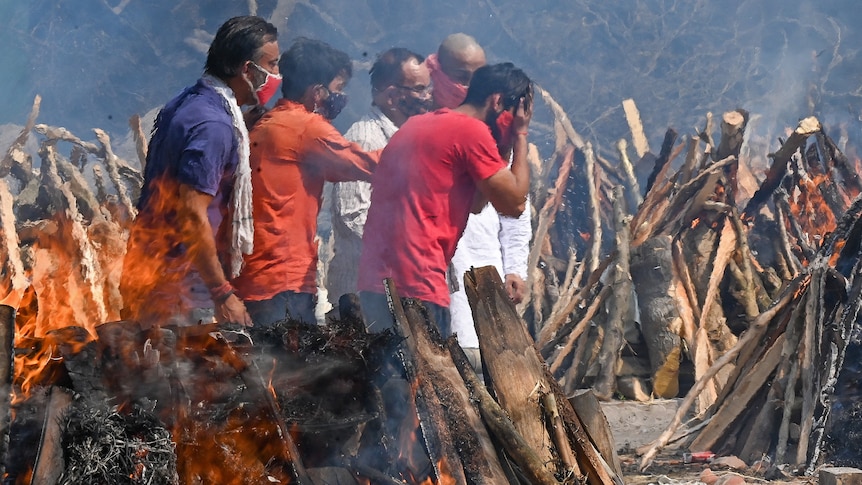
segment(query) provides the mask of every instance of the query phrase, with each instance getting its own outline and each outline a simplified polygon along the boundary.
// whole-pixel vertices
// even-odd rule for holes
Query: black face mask
[[[424,100],[413,97],[401,97],[398,102],[398,109],[408,118],[416,115],[426,113],[432,109],[433,98],[429,98]]]
[[[330,92],[330,94],[322,103],[322,111],[320,114],[329,120],[334,120],[347,104],[348,100],[347,94],[335,92]]]

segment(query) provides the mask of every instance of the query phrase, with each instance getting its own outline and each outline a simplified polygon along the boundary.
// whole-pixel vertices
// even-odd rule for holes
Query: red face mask
[[[499,148],[508,149],[512,147],[514,138],[512,135],[512,126],[514,118],[513,114],[510,110],[505,110],[497,117],[496,122],[497,128],[499,135],[498,144]]]
[[[266,75],[264,82],[254,90],[259,105],[264,105],[274,96],[280,85],[283,77],[279,74],[274,74],[266,70],[252,62],[251,64]]]

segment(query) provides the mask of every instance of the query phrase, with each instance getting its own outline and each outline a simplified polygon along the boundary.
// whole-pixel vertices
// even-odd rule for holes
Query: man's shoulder
[[[211,89],[199,84],[192,87],[185,100],[177,108],[173,117],[175,122],[179,122],[185,125],[198,125],[207,123],[211,123],[228,127],[232,129],[233,123],[232,116],[228,111],[224,101],[218,93]]]
[[[351,125],[344,136],[347,140],[358,143],[362,146],[364,150],[376,150],[385,147],[390,139],[398,130],[396,126],[378,110],[373,109]]]

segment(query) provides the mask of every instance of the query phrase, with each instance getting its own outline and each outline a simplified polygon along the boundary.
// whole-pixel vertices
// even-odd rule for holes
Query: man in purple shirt
[[[240,105],[264,105],[279,86],[277,29],[259,17],[233,17],[220,27],[209,49],[204,74],[198,82],[167,103],[158,116],[149,146],[137,218],[130,232],[120,288],[124,303],[122,318],[137,320],[146,325],[190,324],[205,320],[252,325],[245,306],[235,294],[229,282],[241,269],[243,254],[251,253],[251,198],[248,135]]]

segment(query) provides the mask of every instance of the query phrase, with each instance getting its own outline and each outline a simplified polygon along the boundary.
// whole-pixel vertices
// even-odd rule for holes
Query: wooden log
[[[656,160],[653,169],[648,178],[645,190],[647,194],[649,193],[657,181],[661,181],[659,178],[661,174],[667,171],[667,167],[672,158],[671,153],[673,149],[673,146],[677,138],[677,132],[674,130],[669,128],[666,132],[659,156]]]
[[[617,150],[620,157],[620,163],[628,185],[626,193],[629,198],[631,211],[636,211],[643,201],[640,187],[635,174],[633,166],[628,156],[627,149],[627,143],[625,139],[620,139],[616,145]]]
[[[586,265],[578,262],[576,253],[574,248],[569,248],[569,261],[566,269],[566,273],[561,287],[562,291],[559,298],[554,304],[549,315],[538,334],[536,338],[538,348],[542,348],[542,340],[545,344],[556,333],[569,317],[577,302],[572,300],[578,300],[578,290],[585,272]]]
[[[384,282],[387,298],[395,320],[396,333],[404,337],[400,354],[408,379],[416,384],[417,388],[414,397],[420,428],[436,476],[439,480],[443,475],[445,466],[455,484],[466,484],[466,479],[460,458],[455,451],[446,423],[445,414],[432,382],[433,376],[427,374],[419,359],[417,336],[413,334],[414,324],[409,320],[417,318],[415,307],[404,307],[394,282],[387,278]]]
[[[653,384],[652,388],[655,395],[662,398],[675,398],[679,391],[679,369],[681,354],[682,319],[679,312],[674,286],[674,274],[672,254],[672,241],[670,236],[657,236],[649,239],[632,251],[631,276],[638,299],[638,307],[640,311],[642,333],[648,350]]]
[[[4,293],[0,295],[0,301],[13,307],[17,308],[24,291],[30,284],[25,271],[18,231],[16,226],[17,222],[15,213],[13,209],[15,198],[10,191],[5,179],[0,178],[0,269],[5,276],[6,281],[3,288]]]
[[[285,421],[273,394],[265,383],[255,360],[242,358],[232,347],[225,338],[220,338],[224,345],[224,349],[229,356],[225,359],[238,373],[250,394],[250,401],[259,405],[266,417],[266,421],[274,425],[278,434],[279,452],[280,456],[271,456],[271,461],[283,460],[282,466],[291,472],[299,485],[304,485],[313,483],[307,472],[298,448]]]
[[[567,471],[566,476],[582,476],[576,457],[569,442],[569,439],[553,393],[544,393],[541,398],[542,407],[545,413],[549,434],[551,435],[556,452],[563,466]]]
[[[709,334],[710,339],[720,353],[734,346],[737,339],[727,327],[721,304],[719,290],[724,277],[727,266],[736,249],[737,243],[736,233],[731,224],[726,223],[722,226],[718,246],[712,258],[712,267],[708,277],[708,282],[705,294],[701,318],[698,327],[706,330]]]
[[[583,389],[577,391],[568,399],[580,419],[589,438],[599,453],[612,467],[616,474],[622,476],[622,468],[610,426],[598,400],[590,389]]]
[[[821,391],[820,387],[818,367],[823,364],[818,360],[821,356],[817,340],[819,336],[823,336],[822,327],[824,320],[823,297],[823,289],[825,273],[824,268],[826,266],[824,258],[820,257],[811,264],[811,280],[805,304],[805,322],[801,342],[799,359],[802,382],[802,407],[800,421],[800,432],[797,450],[794,464],[803,465],[807,463],[809,440],[811,434],[815,409],[818,399],[818,395]]]
[[[715,183],[721,170],[728,165],[734,162],[735,158],[727,158],[711,165],[702,171],[690,181],[678,189],[668,204],[659,222],[655,225],[653,234],[668,232],[672,234],[678,233],[685,227],[689,227],[692,220],[702,211],[704,202],[715,192]],[[634,239],[640,242],[649,236],[645,234]]]
[[[816,157],[812,156],[806,156],[810,169],[813,168],[810,158],[815,158],[818,163],[817,170],[812,170],[817,188],[826,203],[833,213],[836,218],[846,210],[845,197],[839,193],[840,188],[838,181],[830,168],[834,165],[831,159],[831,154],[826,145],[826,136],[822,131],[814,135],[815,142],[811,148],[806,154],[816,154]]]
[[[555,117],[559,122],[570,141],[576,148],[581,149],[584,147],[585,143],[582,136],[577,133],[564,110],[548,92],[540,86],[534,85],[537,91],[550,108]]]
[[[493,398],[476,375],[465,354],[456,339],[451,338],[446,341],[456,367],[467,385],[472,391],[484,421],[492,433],[502,445],[507,454],[511,457],[527,476],[531,483],[547,485],[553,485],[559,483],[545,465],[531,446],[518,431],[508,415]]]
[[[471,402],[471,394],[458,371],[453,365],[453,359],[448,348],[436,333],[436,327],[430,328],[424,316],[421,304],[414,300],[407,300],[403,305],[413,343],[409,345],[415,352],[417,360],[418,374],[431,383],[440,403],[445,420],[444,424],[447,430],[450,451],[458,461],[446,454],[451,477],[463,475],[466,483],[491,485],[506,482],[506,475],[496,455],[496,451],[479,414]],[[463,470],[458,474],[452,467],[461,466]]]
[[[821,126],[816,117],[809,117],[800,121],[797,127],[776,153],[768,155],[773,159],[765,179],[760,188],[750,199],[742,212],[743,219],[747,219],[765,203],[779,185],[787,170],[787,164],[793,155],[803,144],[809,136],[821,130]]]
[[[724,201],[731,205],[735,205],[737,197],[738,187],[738,182],[737,178],[739,153],[743,142],[744,133],[749,117],[748,111],[739,109],[724,113],[722,117],[720,142],[714,155],[714,160],[720,160],[732,156],[738,161],[726,167],[723,175],[725,190],[724,197]]]
[[[62,443],[62,419],[66,411],[73,401],[72,393],[60,387],[53,386],[50,391],[50,397],[44,420],[40,445],[31,480],[31,485],[50,484],[56,484],[64,470],[65,464]]]
[[[593,387],[598,398],[602,400],[610,400],[615,389],[617,364],[624,341],[623,336],[624,321],[630,308],[632,289],[632,279],[630,273],[629,229],[623,206],[624,202],[622,186],[616,186],[613,194],[615,227],[616,235],[615,239],[617,254],[613,270],[613,280],[609,285],[613,290],[613,302],[608,317],[605,334],[598,359],[600,369],[595,383]]]
[[[796,384],[799,377],[800,364],[799,353],[799,343],[806,318],[806,305],[798,305],[793,317],[785,333],[787,337],[783,355],[783,364],[779,376],[787,381],[783,386],[776,386],[776,393],[783,388],[781,420],[778,429],[775,448],[775,463],[784,465],[790,431],[791,417],[796,406]],[[748,448],[745,452],[750,455],[756,452],[763,453],[770,444],[767,440],[761,449]]]
[[[802,229],[797,219],[793,215],[789,201],[789,195],[781,188],[775,190],[774,201],[786,218],[779,223],[786,223],[790,229],[796,244],[806,261],[810,262],[814,260],[816,256],[816,251],[810,244],[806,231]]]
[[[595,446],[587,433],[584,425],[556,380],[544,369],[545,378],[550,393],[554,394],[560,415],[565,424],[568,436],[575,449],[580,469],[585,471],[588,483],[594,484],[623,485],[622,477],[614,472],[613,468]]]
[[[824,133],[824,143],[830,155],[830,160],[837,171],[840,175],[844,186],[855,191],[856,194],[862,193],[862,182],[859,175],[839,147],[835,143],[833,139]]]
[[[699,165],[700,155],[699,157],[698,148],[701,141],[699,137],[692,137],[688,140],[685,160],[677,175],[676,183],[683,185],[689,182],[694,174],[695,167]]]
[[[633,144],[638,157],[641,158],[650,151],[649,145],[645,135],[639,111],[633,99],[629,98],[622,101],[623,110],[632,135]]]
[[[547,444],[552,441],[544,425],[539,401],[543,377],[540,360],[534,349],[532,341],[519,317],[510,307],[511,302],[505,295],[500,278],[493,266],[471,269],[464,276],[465,289],[471,306],[482,355],[486,371],[486,380],[490,382],[502,408],[508,412],[516,428],[543,463],[556,463]]]
[[[95,129],[94,131],[99,142],[102,146],[105,164],[110,179],[114,185],[122,205],[126,210],[132,220],[138,212],[133,202],[128,189],[121,179],[120,174],[120,167],[123,163],[119,159],[112,150],[110,138],[106,132],[100,129]]]
[[[68,181],[69,189],[77,199],[78,203],[78,207],[83,217],[87,220],[103,221],[104,217],[100,211],[100,203],[89,187],[88,183],[82,174],[75,165],[61,157],[57,157],[57,170],[64,180]]]
[[[591,273],[599,266],[601,258],[602,226],[600,204],[596,182],[595,156],[592,147],[591,143],[586,143],[583,149],[585,160],[585,170],[590,208],[590,217],[592,224],[592,229],[590,241],[590,251],[587,259],[588,263],[588,269]],[[619,202],[624,205],[624,200]],[[627,212],[622,208],[624,214]]]

